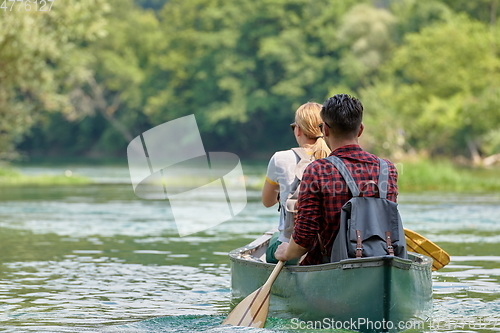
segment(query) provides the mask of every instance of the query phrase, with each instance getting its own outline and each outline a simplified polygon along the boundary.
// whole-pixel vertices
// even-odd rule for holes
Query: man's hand
[[[286,261],[290,260],[290,259],[286,257],[286,254],[289,244],[288,242],[284,242],[278,246],[275,252],[275,258],[282,261]]]
[[[308,249],[305,248],[296,244],[292,237],[290,243],[282,242],[284,243],[280,244],[275,252],[275,258],[282,261],[286,261],[301,257],[303,254],[307,253]]]

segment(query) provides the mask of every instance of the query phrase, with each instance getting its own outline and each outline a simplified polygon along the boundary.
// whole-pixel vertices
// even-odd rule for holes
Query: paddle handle
[[[285,263],[284,261],[279,261],[276,265],[268,279],[265,283],[262,288],[270,288],[276,279],[279,274]]]

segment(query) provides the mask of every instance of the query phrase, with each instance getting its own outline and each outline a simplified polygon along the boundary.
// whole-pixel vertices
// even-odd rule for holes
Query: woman
[[[293,228],[293,218],[287,217],[286,202],[290,194],[299,183],[295,176],[297,165],[301,158],[293,149],[276,152],[272,157],[268,165],[265,183],[262,192],[262,201],[265,207],[270,207],[279,202],[280,206],[280,219],[278,228],[279,232],[275,233],[271,239],[266,254],[266,261],[272,263],[278,262],[273,255],[277,247],[283,242],[289,242]],[[301,155],[310,157],[309,160],[326,157],[330,154],[330,150],[324,140],[319,126],[322,122],[320,115],[322,105],[314,102],[309,102],[300,106],[295,113],[295,122],[290,125],[292,129],[298,144],[302,149],[298,151]],[[296,262],[287,262],[290,264],[296,264]]]

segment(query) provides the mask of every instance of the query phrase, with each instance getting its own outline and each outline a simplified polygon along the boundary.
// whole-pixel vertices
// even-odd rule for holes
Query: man
[[[304,172],[299,193],[294,231],[289,243],[282,243],[275,252],[275,257],[279,260],[286,261],[300,257],[307,253],[300,265],[322,264],[325,258],[330,258],[332,245],[339,231],[341,208],[352,196],[345,181],[333,164],[325,159],[318,159],[309,164]],[[365,127],[362,123],[363,107],[359,100],[346,94],[339,94],[330,98],[324,103],[320,114],[323,121],[321,125],[325,140],[332,151],[330,155],[334,155],[342,159],[353,176],[359,188],[364,190],[364,196],[375,196],[374,187],[370,185],[363,187],[370,180],[378,181],[379,165],[378,157],[362,150],[357,142]],[[388,190],[387,199],[396,202],[397,198],[397,171],[393,163],[387,160],[389,168]]]

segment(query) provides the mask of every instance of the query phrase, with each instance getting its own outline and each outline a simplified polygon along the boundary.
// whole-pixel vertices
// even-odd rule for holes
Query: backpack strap
[[[292,150],[296,155],[298,159],[297,164],[295,170],[295,176],[294,181],[291,185],[290,192],[287,198],[293,197],[298,190],[299,185],[302,179],[303,173],[308,164],[311,162],[311,156],[307,154],[304,148],[292,148]]]
[[[378,184],[379,194],[380,198],[386,199],[387,197],[388,183],[388,176],[389,172],[388,171],[388,165],[386,161],[380,158],[379,159],[379,166],[380,164],[379,173]]]
[[[392,245],[391,237],[391,233],[390,231],[386,231],[385,233],[387,249],[389,255],[394,256],[394,249]]]
[[[356,235],[356,241],[357,245],[356,246],[356,258],[361,258],[362,256],[362,252],[363,250],[361,233],[360,229],[355,231]]]
[[[313,160],[313,156],[308,154],[304,148],[292,148],[291,150],[296,154],[299,159],[296,166],[295,171],[295,176],[300,180],[302,180],[302,176],[305,169],[309,163]]]
[[[342,160],[336,156],[333,155],[326,158],[328,160],[335,165],[335,166],[342,176],[346,182],[353,196],[356,197],[360,195],[360,191],[354,179]]]
[[[355,182],[351,174],[347,168],[342,160],[336,156],[333,155],[326,158],[328,160],[333,163],[343,177],[347,184],[353,196],[360,196],[360,191]],[[379,190],[379,197],[385,199],[387,198],[388,182],[388,165],[386,161],[380,158],[379,159],[379,173],[378,182],[377,186]]]

